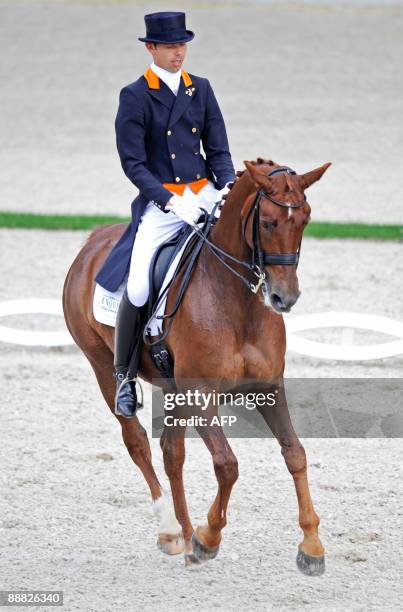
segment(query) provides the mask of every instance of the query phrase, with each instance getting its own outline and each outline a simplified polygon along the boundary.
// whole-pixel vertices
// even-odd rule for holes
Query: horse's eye
[[[263,220],[261,224],[264,230],[269,230],[276,226],[277,224],[277,222],[275,221],[271,221]]]

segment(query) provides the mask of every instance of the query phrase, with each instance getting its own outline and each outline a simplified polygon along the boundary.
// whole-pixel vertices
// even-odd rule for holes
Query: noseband
[[[252,227],[252,236],[253,248],[252,263],[262,269],[266,266],[271,265],[293,265],[298,266],[301,244],[301,240],[296,252],[290,253],[269,253],[263,250],[261,245],[260,228],[260,204],[263,197],[267,199],[278,206],[289,209],[294,209],[303,207],[306,201],[306,197],[304,193],[304,200],[296,204],[278,201],[261,188],[257,191],[255,199],[248,213],[244,226],[244,240],[246,227],[250,216],[253,212]],[[267,175],[269,178],[281,174],[286,173],[290,175],[296,175],[296,172],[287,166],[280,166]]]

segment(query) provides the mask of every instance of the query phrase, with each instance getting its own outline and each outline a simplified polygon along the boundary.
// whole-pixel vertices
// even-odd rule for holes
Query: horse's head
[[[303,230],[309,221],[311,208],[306,199],[305,190],[320,178],[331,164],[328,163],[303,175],[298,175],[288,167],[279,165],[258,158],[257,162],[244,162],[248,173],[254,184],[253,192],[246,200],[241,213],[244,238],[254,253],[254,262],[266,271],[265,303],[279,313],[288,312],[296,302],[300,294],[296,271]]]

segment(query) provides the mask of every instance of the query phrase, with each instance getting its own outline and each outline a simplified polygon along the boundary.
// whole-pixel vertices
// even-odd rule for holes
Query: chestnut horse
[[[247,379],[279,383],[280,394],[274,406],[257,408],[279,443],[288,469],[294,479],[299,509],[299,522],[304,537],[298,548],[297,565],[306,575],[318,575],[324,572],[324,550],[318,535],[319,518],[314,509],[308,487],[306,455],[290,421],[282,380],[285,363],[286,337],[282,313],[290,310],[300,296],[296,269],[303,230],[309,221],[310,209],[304,191],[322,176],[330,164],[326,164],[301,176],[288,168],[260,158],[255,162],[245,162],[246,170],[237,173],[238,177],[227,196],[220,215],[209,236],[209,241],[220,249],[220,261],[210,245],[203,245],[181,304],[174,318],[166,343],[174,361],[174,372],[177,389],[181,390],[181,381],[197,379],[205,392],[210,380],[225,381],[221,389],[235,388]],[[203,432],[196,428],[211,454],[218,485],[217,495],[208,513],[206,524],[194,530],[188,514],[182,474],[185,455],[185,426],[171,432],[171,427],[165,427],[161,439],[165,470],[170,482],[175,514],[163,492],[153,467],[147,434],[137,418],[129,419],[117,416],[128,452],[143,474],[150,489],[154,510],[159,520],[158,547],[167,554],[185,553],[185,564],[194,564],[216,557],[226,522],[226,512],[232,488],[238,476],[237,460],[221,427],[217,426]],[[114,412],[115,381],[113,377],[114,328],[98,323],[93,316],[94,278],[113,245],[126,228],[125,224],[98,228],[92,232],[70,268],[64,285],[63,304],[66,323],[73,338],[89,360],[107,405]],[[150,357],[148,349],[144,346],[140,364],[140,376],[148,382],[160,377]],[[172,311],[180,279],[180,274],[169,290],[166,311]]]

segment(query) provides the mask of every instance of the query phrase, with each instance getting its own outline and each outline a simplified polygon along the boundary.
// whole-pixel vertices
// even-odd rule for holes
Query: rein
[[[169,319],[168,325],[166,329],[157,341],[151,342],[147,338],[147,328],[155,314],[152,314],[145,327],[143,338],[148,346],[152,346],[165,339],[169,332],[175,315],[179,307],[186,289],[190,281],[191,272],[202,247],[206,245],[210,252],[252,292],[256,295],[261,288],[265,295],[267,291],[267,282],[265,266],[272,265],[298,265],[301,245],[301,240],[295,253],[269,253],[263,250],[261,246],[259,219],[260,213],[260,202],[263,197],[275,204],[284,208],[293,209],[303,207],[306,201],[305,194],[303,201],[296,204],[282,202],[274,198],[263,189],[259,189],[256,194],[255,199],[248,212],[243,228],[243,235],[245,239],[245,230],[251,214],[253,213],[252,240],[253,244],[252,263],[246,262],[231,255],[210,241],[207,237],[216,220],[215,213],[221,202],[217,202],[209,215],[203,208],[205,215],[205,221],[202,229],[194,227],[195,234],[199,239],[190,258],[180,286],[178,292],[174,307],[170,313],[155,317],[161,320]],[[243,267],[254,275],[257,280],[254,284],[225,261],[223,257]],[[280,166],[266,176],[271,177],[281,173],[296,174],[296,172],[287,166]],[[153,312],[157,311],[158,305],[172,284],[180,270],[179,268],[154,307]]]
[[[243,235],[244,239],[247,224],[251,214],[253,213],[252,240],[253,244],[252,263],[242,261],[234,257],[207,239],[207,237],[201,231],[196,229],[196,232],[220,262],[244,283],[252,293],[257,293],[262,286],[266,279],[266,273],[264,268],[269,265],[293,265],[298,266],[301,244],[301,240],[296,253],[268,253],[262,249],[261,245],[260,230],[260,201],[264,197],[273,203],[284,208],[294,209],[303,207],[306,201],[305,193],[303,201],[296,204],[284,202],[282,202],[274,198],[262,189],[258,189],[255,199],[249,210],[244,224]],[[220,257],[220,255],[244,267],[255,275],[257,279],[256,285],[240,274]],[[296,172],[287,166],[280,166],[267,175],[269,178],[282,173],[286,173],[292,175],[296,175]],[[214,215],[216,206],[211,214]]]

